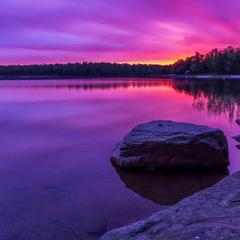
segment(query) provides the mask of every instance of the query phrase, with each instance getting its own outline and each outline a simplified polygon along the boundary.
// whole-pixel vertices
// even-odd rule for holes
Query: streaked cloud
[[[196,51],[205,52],[215,47],[222,48],[229,45],[240,46],[240,29],[239,20],[240,2],[233,0],[204,0],[200,1],[180,0],[170,0],[166,1],[154,0],[80,0],[0,0],[0,64],[44,63],[57,62],[107,61],[116,62],[127,62],[168,63],[192,54]]]

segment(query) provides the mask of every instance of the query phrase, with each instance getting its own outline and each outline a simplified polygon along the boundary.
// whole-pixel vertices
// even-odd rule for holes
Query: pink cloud
[[[173,61],[180,57],[184,57],[193,54],[196,50],[205,52],[216,47],[222,48],[228,45],[240,46],[240,31],[239,18],[240,2],[233,0],[204,0],[200,1],[182,0],[170,0],[166,1],[152,0],[80,0],[44,0],[40,1],[26,0],[2,0],[0,4],[0,64],[38,63],[88,61],[135,62],[166,62]]]

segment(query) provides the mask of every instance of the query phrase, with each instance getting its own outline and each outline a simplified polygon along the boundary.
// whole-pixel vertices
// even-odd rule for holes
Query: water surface
[[[146,217],[167,205],[172,204],[200,189],[215,183],[229,173],[221,170],[217,171],[213,174],[205,173],[190,174],[186,173],[158,173],[150,176],[144,172],[131,173],[122,171],[113,167],[109,160],[113,146],[129,131],[137,124],[159,119],[188,122],[221,128],[229,139],[231,165],[228,170],[232,173],[240,169],[239,157],[240,153],[232,136],[240,134],[240,128],[235,122],[239,115],[240,97],[240,84],[236,81],[189,81],[185,80],[175,81],[168,79],[92,79],[90,80],[57,80],[1,81],[0,86],[0,186],[1,190],[0,201],[0,239],[48,240],[97,239],[106,231]]]

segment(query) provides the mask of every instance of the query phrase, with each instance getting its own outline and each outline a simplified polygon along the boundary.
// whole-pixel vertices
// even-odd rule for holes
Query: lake
[[[159,119],[193,123],[221,128],[225,133],[229,142],[231,164],[229,168],[230,173],[240,170],[239,151],[232,136],[240,134],[240,127],[235,122],[240,112],[240,81],[234,80],[225,81],[203,80],[138,79],[90,79],[86,80],[42,80],[0,81],[0,147],[0,239],[53,240],[97,239],[108,230],[142,219],[157,211],[166,207],[199,190],[210,186],[229,174],[227,170],[221,169],[214,172],[158,172],[154,173],[144,172],[130,172],[115,168],[110,161],[111,152],[114,146],[118,142],[137,124]]]

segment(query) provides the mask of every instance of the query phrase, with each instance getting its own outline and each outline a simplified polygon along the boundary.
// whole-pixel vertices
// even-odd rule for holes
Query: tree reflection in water
[[[166,87],[174,88],[177,92],[184,93],[193,97],[193,106],[197,111],[206,113],[213,116],[222,116],[227,118],[231,121],[238,119],[240,115],[240,80],[228,79],[230,80],[221,80],[209,79],[201,80],[195,79],[189,80],[164,78],[145,78],[141,79],[137,78],[120,78],[112,80],[113,79],[84,80],[85,81],[77,80],[46,80],[24,81],[19,84],[19,81],[12,81],[1,84],[1,88],[9,86],[19,88],[52,88],[59,89],[66,88],[70,90],[80,90],[89,91],[97,89],[105,90],[124,88],[122,89],[133,88],[143,88]]]
[[[195,80],[175,81],[173,84],[173,88],[180,92],[193,96],[193,108],[199,112],[215,117],[222,117],[226,118],[231,122],[235,122],[240,126],[240,80],[207,80]],[[240,145],[236,145],[237,148],[240,149]],[[234,139],[240,142],[240,140],[237,140],[236,137]]]
[[[180,92],[184,92],[186,94],[193,96],[193,108],[200,112],[202,112],[212,116],[221,117],[221,116],[226,118],[230,121],[234,121],[239,118],[240,114],[240,80],[199,80],[193,79],[195,80],[189,80],[175,81],[173,84],[173,88]]]

